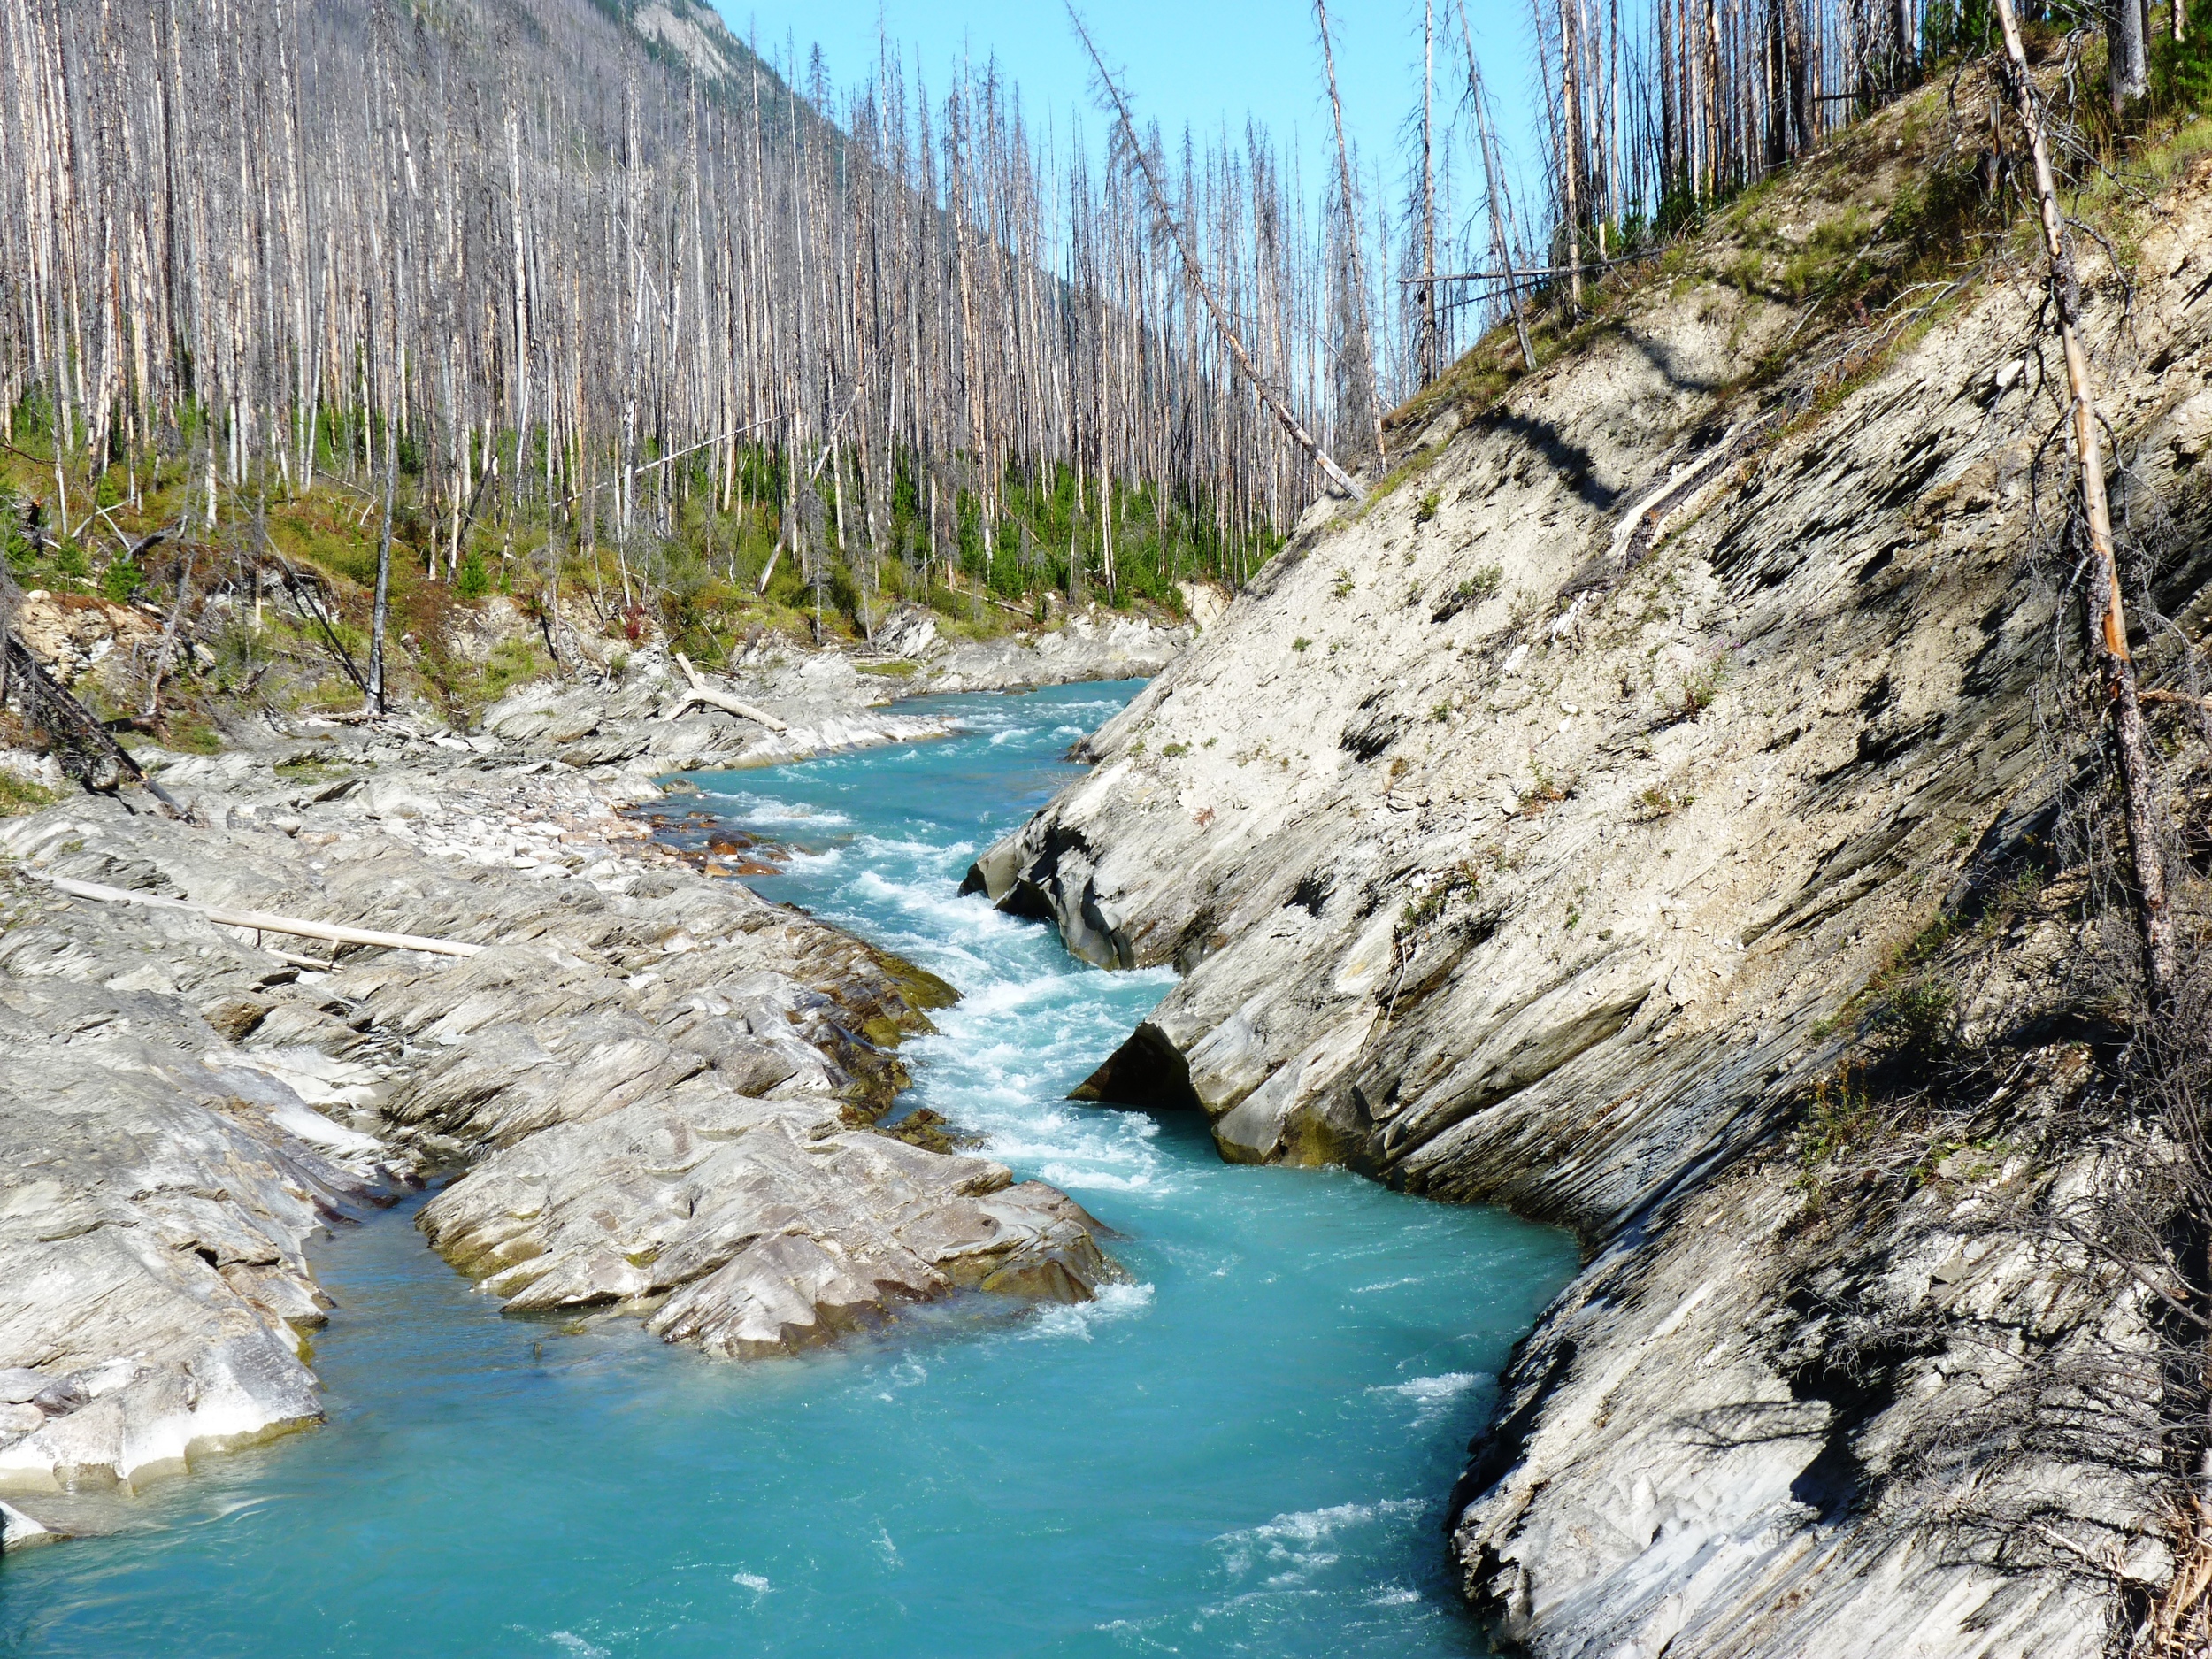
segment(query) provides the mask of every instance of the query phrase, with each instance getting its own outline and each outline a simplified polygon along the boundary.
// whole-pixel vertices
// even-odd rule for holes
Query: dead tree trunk
[[[1579,46],[1575,22],[1575,0],[1562,0],[1560,7],[1561,60],[1561,184],[1563,226],[1569,274],[1570,312],[1578,315],[1582,306],[1580,180],[1583,155]]]
[[[172,663],[181,617],[188,603],[195,561],[194,550],[188,549],[180,568],[176,593],[149,678],[147,691],[141,709],[140,720],[150,723],[158,718],[162,687]]]
[[[1368,321],[1368,293],[1360,242],[1360,222],[1333,59],[1325,0],[1317,0],[1315,4],[1338,152],[1341,215],[1363,365],[1371,403],[1379,476],[1388,466],[1382,419],[1384,411],[1375,366],[1372,338]]]
[[[2110,99],[2114,114],[2123,114],[2127,104],[2143,96],[2147,88],[2147,0],[2109,0],[2111,9],[2108,20],[2108,61]]]
[[[1479,67],[1463,1],[1460,0],[1461,26],[1467,50],[1471,98],[1473,103],[1495,255],[1507,282],[1507,293],[1525,371],[1533,373],[1538,365],[1525,318],[1520,277],[1517,274],[1502,196],[1502,170],[1498,164],[1488,124]]]
[[[1168,208],[1166,195],[1152,165],[1151,157],[1138,136],[1126,101],[1071,0],[1068,11],[1110,101],[1132,160],[1146,185],[1156,220],[1175,246],[1188,282],[1208,311],[1225,347],[1245,380],[1293,442],[1310,456],[1332,482],[1355,501],[1365,501],[1365,493],[1292,414],[1277,391],[1266,382],[1203,274],[1182,228]]]
[[[1995,0],[2009,63],[2012,97],[2030,149],[2052,295],[2067,374],[2079,474],[2079,501],[2091,549],[2093,585],[2098,611],[2092,634],[2109,707],[2114,750],[2121,780],[2147,992],[2154,1016],[2167,1007],[2177,975],[2176,947],[2135,671],[2127,643],[2125,618],[2101,449],[2100,423],[2089,365],[2080,339],[2078,285],[2068,234],[2057,192],[2037,96],[2010,0]]]
[[[1424,74],[1421,135],[1422,157],[1421,202],[1421,284],[1419,288],[1420,371],[1424,385],[1432,382],[1443,373],[1440,320],[1436,293],[1435,227],[1436,192],[1433,134],[1433,0],[1428,0],[1424,12]]]

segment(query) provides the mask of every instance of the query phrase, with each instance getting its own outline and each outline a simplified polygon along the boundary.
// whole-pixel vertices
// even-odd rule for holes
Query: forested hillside
[[[1032,139],[1007,88],[987,65],[933,89],[885,54],[849,96],[810,63],[798,96],[704,6],[464,0],[416,8],[311,0],[269,7],[14,3],[0,41],[14,121],[0,128],[0,170],[24,181],[0,215],[0,286],[12,324],[0,354],[0,433],[47,509],[47,538],[105,550],[96,510],[147,506],[207,531],[321,484],[364,494],[363,525],[386,499],[407,565],[467,589],[554,583],[556,570],[628,600],[641,560],[657,592],[773,593],[871,625],[891,595],[953,587],[1173,596],[1173,578],[1248,572],[1312,492],[1311,465],[1239,385],[1125,189]],[[1179,160],[1183,217],[1263,372],[1302,406],[1326,407],[1311,378],[1321,292],[1263,144]]]

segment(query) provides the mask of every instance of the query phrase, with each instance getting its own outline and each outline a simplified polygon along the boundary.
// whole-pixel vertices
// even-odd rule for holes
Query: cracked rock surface
[[[972,1288],[1033,1300],[1080,1301],[1116,1273],[1072,1202],[987,1159],[910,1146],[870,1129],[906,1079],[894,1046],[953,993],[926,973],[734,884],[696,874],[623,814],[636,780],[518,752],[508,742],[391,724],[304,730],[213,757],[148,757],[198,825],[88,795],[0,827],[0,1480],[7,1547],[101,1524],[83,1502],[320,1416],[304,1337],[327,1313],[307,1248],[321,1230],[457,1169],[419,1217],[432,1245],[508,1307],[629,1312],[666,1338],[736,1357],[782,1353],[892,1316],[901,1303]],[[349,947],[219,925],[193,913],[63,895],[54,875],[198,902],[482,945],[471,957]],[[635,730],[618,711],[597,723],[626,741]]]
[[[1393,448],[1409,483],[1356,509],[1327,502],[1221,620],[1087,745],[1096,769],[977,862],[968,879],[1010,911],[1053,918],[1073,950],[1106,967],[1174,963],[1186,975],[1081,1093],[1113,1102],[1202,1111],[1229,1159],[1348,1164],[1411,1192],[1499,1204],[1578,1230],[1594,1258],[1504,1379],[1505,1418],[1460,1494],[1463,1582],[1505,1639],[1542,1655],[1900,1653],[2083,1655],[2102,1652],[2109,1586],[2087,1587],[2042,1545],[2013,1559],[1948,1558],[1886,1507],[1903,1447],[2006,1371],[1964,1337],[1947,1357],[1878,1368],[1896,1394],[1794,1390],[1792,1337],[1816,1340],[1803,1276],[1780,1259],[1803,1202],[1786,1160],[1745,1173],[1843,1052],[1837,1018],[1932,916],[1967,865],[2025,844],[2037,769],[2035,693],[2055,617],[2049,591],[2024,570],[2031,457],[2057,416],[2016,365],[2037,352],[2035,282],[1992,280],[1815,413],[1767,426],[1744,376],[1791,331],[1794,311],[1719,282],[1650,284],[1579,346],[1480,411],[1446,402]],[[2102,400],[2146,495],[2177,500],[2212,404],[2212,308],[2204,307],[2212,187],[2199,163],[2144,234],[2125,329],[2116,288],[2093,283]],[[2108,1289],[2051,1300],[2036,1287],[2048,1266],[2017,1250],[1979,1265],[1985,1306],[2034,1306],[2036,1343],[2134,1318]],[[2064,1536],[2093,1538],[2124,1511],[2101,1475],[2024,1474],[2016,1497]],[[1911,1254],[1886,1222],[1837,1246],[1843,1279],[1872,1283]],[[2159,607],[2201,633],[2212,565],[2186,557]],[[1717,1438],[1697,1425],[1726,1411],[1768,1414],[1773,1433]],[[1778,186],[1771,215],[1820,222],[1809,180]],[[1922,1282],[1903,1302],[1942,1322]]]

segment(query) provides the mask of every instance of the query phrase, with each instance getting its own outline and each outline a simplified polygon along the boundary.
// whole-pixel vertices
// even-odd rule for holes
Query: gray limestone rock
[[[1688,1231],[1677,1208],[1767,1145],[1843,1049],[1837,1017],[1932,917],[1964,867],[2018,835],[2039,765],[2034,694],[2055,621],[2050,593],[2016,557],[2029,531],[2025,466],[2053,419],[2048,404],[1989,389],[1988,365],[2032,326],[2019,290],[1988,285],[1816,415],[1770,427],[1732,387],[1793,325],[1788,309],[1689,279],[1631,295],[1619,316],[1487,410],[1457,410],[1393,447],[1420,480],[1354,508],[1326,502],[1214,627],[1084,747],[1095,769],[976,863],[968,881],[1010,912],[1050,917],[1075,952],[1101,965],[1174,964],[1185,975],[1080,1096],[1204,1114],[1225,1157],[1348,1164],[1416,1194],[1497,1203],[1579,1230],[1596,1258],[1505,1379],[1509,1455],[1481,1464],[1458,1547],[1470,1588],[1516,1642],[1538,1654],[2101,1653],[2103,1616],[2061,1563],[1912,1564],[1916,1535],[1875,1513],[1902,1475],[1874,1453],[1980,1395],[1964,1361],[1905,1368],[1863,1421],[1793,1400],[1783,1361],[1799,1279],[1777,1261],[1799,1194],[1780,1168]],[[2102,406],[2140,465],[2131,487],[2169,493],[2179,449],[2166,437],[2212,376],[2212,316],[2193,302],[2212,200],[2192,182],[2146,234],[2129,321],[2135,354],[2100,365]],[[1855,1502],[1832,1514],[1792,1493],[1839,1440],[1863,1469]],[[2087,1477],[2054,1481],[2053,1525],[2098,1526],[2112,1495]],[[1687,1420],[1729,1409],[1769,1413],[1767,1439],[1718,1444]],[[1844,1254],[1865,1275],[1897,1236],[1871,1224]],[[2109,1290],[2070,1303],[2056,1335],[2107,1317]],[[2212,603],[2183,591],[2166,607],[2200,634]],[[2026,1266],[2007,1257],[1992,1294],[2024,1294]],[[2122,327],[2113,293],[2099,289],[2098,338]],[[1730,1335],[1770,1315],[1782,1328],[1751,1344]]]
[[[0,1014],[0,1491],[12,1495],[7,1544],[114,1524],[83,1506],[217,1451],[317,1420],[321,1410],[303,1338],[329,1311],[308,1253],[316,1234],[447,1167],[463,1171],[420,1214],[432,1244],[516,1310],[611,1306],[645,1317],[665,1338],[742,1357],[780,1353],[895,1314],[900,1303],[972,1288],[1033,1300],[1081,1300],[1116,1273],[1072,1203],[985,1160],[922,1150],[868,1129],[906,1080],[895,1048],[950,990],[916,970],[732,882],[698,875],[621,811],[642,789],[638,776],[394,721],[204,757],[146,757],[199,822],[191,826],[88,796],[1,826]],[[470,957],[349,947],[219,925],[191,912],[62,895],[50,875],[223,906],[482,945]],[[600,733],[664,770],[695,757],[659,744],[647,692],[611,711],[572,690],[514,717],[547,743]]]

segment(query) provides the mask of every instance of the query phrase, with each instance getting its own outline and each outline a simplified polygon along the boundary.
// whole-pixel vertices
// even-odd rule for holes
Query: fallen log
[[[464,941],[360,928],[259,911],[204,904],[136,890],[124,889],[30,871],[31,874],[61,892],[78,897],[109,902],[127,902],[194,913],[219,925],[326,941],[334,943],[407,949],[461,957],[473,956],[487,947]]]
[[[197,821],[123,749],[111,732],[50,675],[39,659],[12,629],[0,629],[0,695],[12,691],[28,722],[45,731],[64,772],[88,790],[109,794],[127,780],[142,784],[177,818],[188,823]]]
[[[675,657],[689,681],[689,687],[663,710],[660,718],[672,721],[694,704],[704,704],[751,721],[780,734],[788,731],[787,723],[728,694],[710,687],[682,652],[677,652]]]

